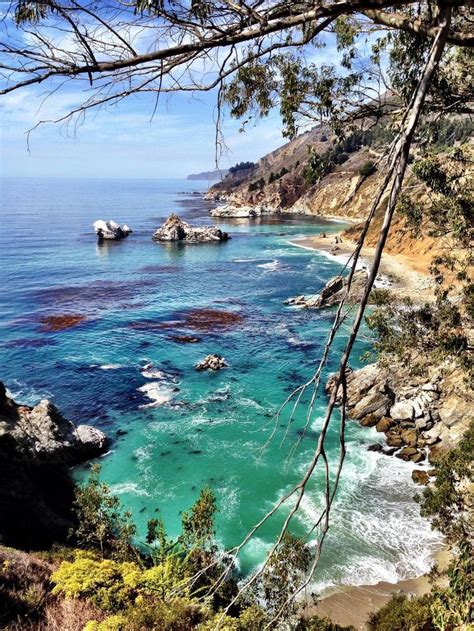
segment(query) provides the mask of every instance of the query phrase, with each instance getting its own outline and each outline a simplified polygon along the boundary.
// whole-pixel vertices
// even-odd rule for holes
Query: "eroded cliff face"
[[[49,400],[44,400],[34,407],[20,405],[7,395],[4,385],[0,381],[0,543],[17,547],[34,548],[48,547],[55,541],[62,541],[73,524],[71,512],[75,489],[69,471],[69,467],[99,455],[107,449],[107,438],[100,430],[86,425],[76,426],[62,416],[58,409]]]
[[[384,175],[386,164],[382,158],[382,150],[376,145],[360,145],[343,154],[343,163],[332,167],[330,172],[313,185],[308,179],[307,172],[309,150],[324,156],[334,147],[334,140],[323,128],[317,128],[290,142],[259,160],[253,169],[227,176],[223,181],[213,186],[207,194],[209,198],[223,203],[211,213],[216,217],[249,217],[279,213],[295,213],[341,219],[352,225],[343,232],[344,240],[356,242]],[[434,255],[440,252],[440,241],[425,234],[415,238],[408,228],[404,217],[395,215],[385,250],[389,253],[405,256],[417,271],[427,274]],[[371,224],[365,243],[369,247],[375,246],[383,219],[383,203]],[[419,183],[409,173],[405,184]],[[367,171],[366,166],[375,163],[378,167]],[[448,240],[443,240],[444,247],[449,247]]]

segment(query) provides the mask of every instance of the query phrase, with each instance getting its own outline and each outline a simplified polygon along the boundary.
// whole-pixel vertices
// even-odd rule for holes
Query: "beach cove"
[[[216,220],[233,238],[226,244],[166,245],[151,242],[151,234],[172,211],[196,226],[213,223],[193,181],[56,181],[54,188],[44,181],[3,180],[2,286],[2,378],[14,397],[28,404],[50,397],[72,421],[96,425],[112,438],[111,451],[101,460],[102,474],[126,507],[130,507],[143,533],[147,519],[159,515],[171,534],[177,532],[181,512],[191,505],[204,485],[211,485],[218,498],[217,541],[225,548],[236,544],[286,490],[299,479],[312,452],[325,399],[320,399],[312,425],[291,462],[286,459],[304,424],[304,407],[291,425],[285,442],[286,426],[279,428],[271,445],[261,451],[273,427],[273,414],[292,389],[309,378],[320,355],[332,320],[330,311],[317,312],[286,307],[282,303],[289,296],[319,291],[341,268],[341,262],[314,251],[293,246],[292,240],[339,232],[341,224],[305,217],[268,218],[256,221]],[[441,539],[419,515],[410,465],[368,450],[376,431],[348,424],[348,453],[328,539],[314,587],[320,591],[336,585],[368,585],[414,578],[427,571]],[[261,530],[244,549],[239,568],[247,572],[262,560],[280,526],[282,516]],[[125,242],[97,245],[91,225],[99,217],[124,221],[135,231]],[[321,476],[317,476],[294,527],[301,536],[310,529],[322,501]],[[197,374],[193,365],[211,352],[224,356],[230,367],[216,373]],[[369,336],[363,334],[350,364],[359,367],[361,355],[371,347]],[[329,457],[334,463],[338,456],[338,427],[333,427]],[[335,369],[339,339],[325,374]],[[78,480],[87,469],[77,469]]]

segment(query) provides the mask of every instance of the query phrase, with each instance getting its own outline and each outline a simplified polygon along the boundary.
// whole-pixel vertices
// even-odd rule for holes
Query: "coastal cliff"
[[[420,376],[420,365],[413,371],[411,363],[419,362],[419,350],[413,350],[413,362],[409,361],[410,348],[402,362],[395,352],[373,364],[351,374],[348,380],[348,415],[367,426],[375,426],[386,435],[387,445],[383,451],[416,462],[423,462],[428,456],[432,459],[456,445],[469,426],[470,409],[474,402],[468,384],[469,376],[457,360],[463,353],[470,354],[472,329],[468,306],[464,305],[466,293],[465,279],[470,260],[469,247],[456,239],[449,224],[437,225],[429,219],[431,213],[441,215],[459,194],[461,204],[468,203],[469,195],[460,191],[468,189],[472,171],[472,161],[461,156],[472,156],[472,125],[459,117],[454,117],[447,123],[446,134],[459,151],[458,158],[442,137],[430,144],[429,153],[422,142],[415,144],[411,169],[404,184],[410,192],[408,207],[396,213],[385,248],[381,271],[388,280],[389,299],[402,306],[403,300],[419,306],[441,300],[439,313],[427,312],[424,316],[434,319],[449,320],[450,305],[460,305],[454,330],[449,333],[462,342],[451,358],[430,350],[425,355],[425,364]],[[338,141],[326,127],[317,127],[265,156],[247,170],[231,174],[210,189],[206,197],[224,203],[210,214],[216,217],[256,217],[261,215],[291,213],[337,218],[350,225],[332,239],[323,233],[318,237],[307,238],[294,244],[326,251],[334,255],[350,255],[360,234],[364,220],[384,176],[386,164],[384,153],[392,133],[383,120],[365,130],[357,129],[346,140]],[[369,228],[362,252],[366,265],[370,265],[384,215],[379,208]],[[322,295],[288,297],[287,304],[308,308],[323,307]],[[447,256],[448,265],[441,275],[431,276],[433,261]],[[454,248],[465,269],[458,276],[453,272],[451,253]],[[425,212],[427,218],[413,229],[413,214]],[[433,335],[428,322],[420,322],[419,335]],[[454,183],[450,188],[436,180],[437,176]],[[444,282],[451,298],[443,297],[440,287]],[[343,279],[335,278],[331,282],[343,283]],[[438,197],[439,205],[433,204],[433,197]],[[339,301],[336,294],[331,304]]]
[[[69,467],[99,455],[107,449],[108,439],[100,430],[86,425],[76,426],[62,416],[58,409],[49,400],[44,400],[33,407],[18,404],[8,395],[4,386],[0,381],[0,475],[2,482],[0,489],[0,542],[12,546],[35,548],[51,545],[54,541],[63,540],[72,524],[71,510],[74,494],[74,486],[69,471]]]

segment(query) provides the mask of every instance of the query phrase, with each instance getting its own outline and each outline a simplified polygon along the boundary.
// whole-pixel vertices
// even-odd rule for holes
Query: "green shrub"
[[[368,160],[359,170],[359,175],[365,177],[367,177],[373,174],[376,170],[376,164],[372,161]]]
[[[369,631],[434,631],[430,609],[430,595],[410,599],[405,595],[395,595],[387,604],[378,611],[370,616],[368,622]]]

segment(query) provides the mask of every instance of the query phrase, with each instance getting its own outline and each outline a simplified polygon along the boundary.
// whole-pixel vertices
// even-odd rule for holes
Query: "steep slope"
[[[383,155],[391,136],[391,131],[383,120],[365,130],[359,129],[344,141],[338,143],[327,128],[318,126],[260,159],[253,168],[230,174],[221,182],[210,188],[206,197],[224,203],[211,213],[216,217],[249,217],[267,214],[290,213],[308,214],[342,219],[355,224],[343,233],[343,238],[349,241],[355,241],[359,234],[361,221],[365,218],[383,177],[385,165]],[[440,240],[432,238],[426,230],[414,239],[404,217],[396,216],[385,251],[395,254],[410,257],[420,272],[427,273],[432,259],[440,245]],[[460,139],[472,139],[472,123],[462,118],[452,118],[436,146],[437,150],[445,151]],[[383,217],[379,214],[374,220],[366,241],[367,246],[374,246]],[[409,174],[405,183],[407,187],[416,182],[414,176]],[[424,149],[421,145],[413,150],[418,153]],[[449,246],[449,240],[444,240],[443,247]]]

